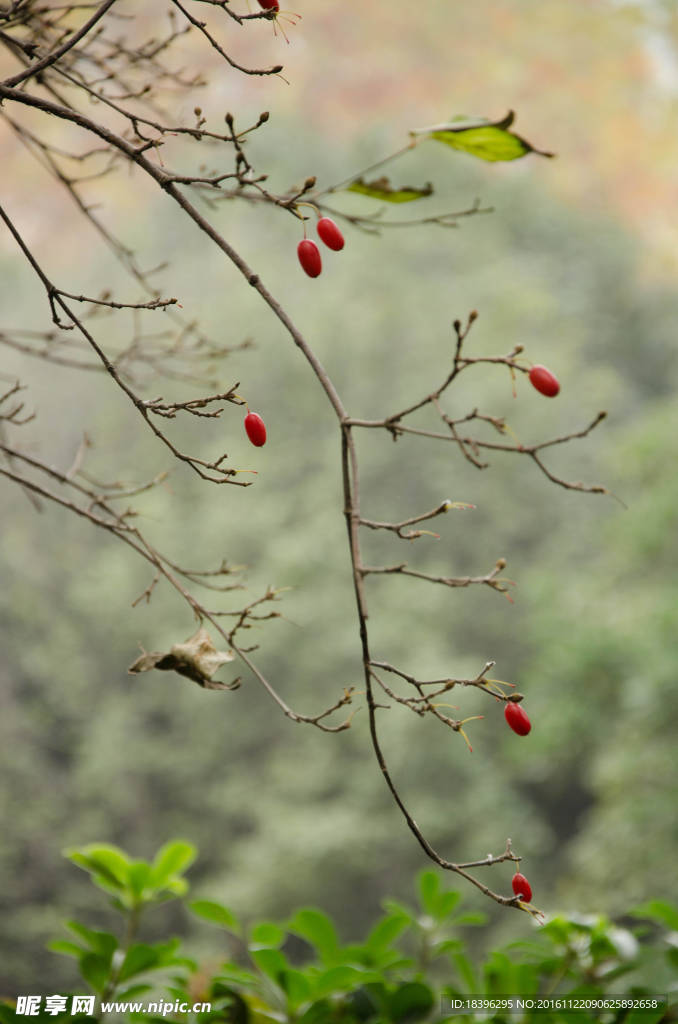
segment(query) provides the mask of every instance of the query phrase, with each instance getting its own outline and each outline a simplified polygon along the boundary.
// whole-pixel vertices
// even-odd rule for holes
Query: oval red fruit
[[[560,392],[560,385],[556,377],[552,372],[542,365],[534,365],[529,372],[529,378],[534,388],[542,394],[548,397],[554,397]]]
[[[264,10],[268,11],[272,10],[278,12],[279,10],[279,4],[278,0],[258,0],[259,4]]]
[[[249,412],[244,421],[245,429],[249,439],[253,445],[259,447],[264,445],[267,437],[266,428],[263,419],[256,413]]]
[[[313,278],[320,276],[322,268],[322,262],[320,252],[315,242],[308,239],[303,239],[299,244],[297,250],[299,262],[307,275]]]
[[[319,236],[326,246],[335,251],[339,251],[343,249],[345,242],[343,235],[334,221],[331,218],[323,217],[318,220],[317,227],[317,231]]]
[[[520,897],[527,902],[531,902],[532,898],[532,891],[529,883],[525,876],[517,872],[512,879],[512,886],[514,894]]]
[[[514,702],[507,702],[505,706],[505,717],[508,724],[513,731],[519,735],[523,736],[528,734],[531,729],[531,723],[526,713],[523,709],[521,705]]]

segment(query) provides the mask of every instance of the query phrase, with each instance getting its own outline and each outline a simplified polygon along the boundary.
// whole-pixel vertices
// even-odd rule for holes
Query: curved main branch
[[[358,614],[366,695],[369,718],[370,737],[375,755],[385,781],[411,832],[426,855],[441,868],[457,873],[497,903],[523,909],[516,897],[504,897],[494,892],[486,885],[466,871],[464,867],[485,865],[499,861],[495,858],[463,866],[447,860],[440,855],[424,836],[400,794],[389,771],[380,743],[377,725],[377,715],[378,705],[374,696],[371,668],[372,663],[367,626],[367,609],[363,586],[364,569],[362,565],[357,529],[360,520],[359,483],[357,475],[357,459],[351,426],[345,421],[342,425],[342,476],[344,489],[345,514],[348,533]],[[510,852],[500,859],[520,860]]]
[[[90,31],[116,0],[103,0],[88,22],[55,51],[0,85],[0,102],[14,101],[76,126],[99,139],[149,176],[220,250],[273,312],[305,359],[320,384],[338,420],[341,436],[341,463],[344,509],[357,611],[371,742],[379,767],[394,800],[421,849],[439,867],[457,873],[497,903],[535,913],[516,896],[499,896],[466,870],[507,860],[519,861],[508,843],[503,855],[466,863],[455,863],[442,857],[429,843],[409,811],[389,771],[378,734],[373,666],[381,664],[372,659],[369,644],[365,577],[371,574],[400,573],[455,587],[483,582],[499,590],[506,589],[497,577],[505,563],[500,559],[492,572],[483,577],[434,577],[407,569],[405,564],[393,567],[373,567],[362,564],[359,527],[389,529],[406,539],[419,534],[402,535],[401,529],[448,510],[452,503],[444,502],[435,510],[399,523],[383,523],[361,517],[358,463],[353,428],[382,427],[396,437],[403,432],[420,433],[455,441],[466,456],[478,448],[520,451],[530,455],[547,476],[562,484],[545,469],[538,456],[542,448],[588,433],[594,425],[576,435],[529,447],[486,443],[458,435],[456,427],[476,419],[488,422],[502,434],[504,423],[474,411],[460,420],[451,420],[439,411],[451,434],[439,435],[403,426],[402,419],[429,404],[438,409],[438,400],[463,369],[475,362],[499,362],[514,370],[520,345],[506,356],[482,360],[461,358],[461,345],[476,314],[471,314],[465,330],[456,322],[457,345],[452,368],[438,389],[383,422],[350,419],[340,396],[317,355],[282,306],[240,254],[192,203],[181,187],[202,182],[218,186],[223,176],[212,179],[175,174],[153,162],[148,155],[162,140],[143,138],[138,131],[143,119],[131,115],[109,101],[107,106],[131,122],[132,140],[68,106],[16,87],[53,65]],[[218,623],[215,615],[196,603],[165,561],[152,549],[138,531],[119,520],[114,525],[101,523],[131,544],[189,603],[197,613],[209,620],[229,643],[287,717],[294,721],[312,724],[327,731],[341,731],[349,722],[333,728],[324,724],[324,718],[351,700],[350,690],[331,708],[316,717],[298,715],[279,696],[248,655]],[[202,463],[177,451],[153,423],[149,413],[189,406],[184,402],[168,407],[142,401],[121,378],[110,360],[64,300],[67,294],[55,287],[44,274],[7,216],[0,209],[0,214],[39,276],[47,292],[54,321],[66,329],[77,325],[117,385],[123,390],[157,436],[167,443],[175,456],[186,460],[204,477],[197,464],[216,471],[220,465]],[[171,1],[200,30],[214,48],[216,42],[190,14],[178,0]],[[59,321],[57,307],[70,319],[67,325]],[[3,474],[22,483],[26,482],[6,470]],[[323,196],[339,188],[341,183],[317,195]],[[460,732],[463,724],[445,720]],[[294,197],[279,205],[294,206]],[[302,192],[315,182],[309,178]],[[52,495],[34,488],[44,498]],[[230,60],[218,45],[218,53]],[[402,152],[412,149],[413,141]],[[237,156],[244,161],[241,148]]]

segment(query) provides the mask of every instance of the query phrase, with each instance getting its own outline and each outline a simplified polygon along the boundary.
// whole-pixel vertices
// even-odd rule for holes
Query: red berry
[[[258,0],[259,4],[264,10],[268,11],[272,10],[278,12],[279,10],[279,4],[278,0]]]
[[[548,397],[554,397],[559,393],[560,385],[554,374],[542,365],[534,365],[529,372],[529,378],[534,388],[542,394]]]
[[[517,872],[512,879],[512,886],[514,894],[520,897],[527,902],[531,902],[532,898],[532,891],[529,883],[525,876]]]
[[[320,252],[315,242],[308,239],[304,239],[299,244],[297,250],[299,261],[303,269],[308,276],[315,278],[320,275],[322,268],[322,264]]]
[[[523,709],[521,705],[514,702],[506,702],[504,712],[507,723],[514,732],[521,736],[527,735],[531,729],[531,723],[526,713]]]
[[[335,251],[339,251],[343,248],[345,243],[343,235],[334,221],[327,217],[323,217],[318,220],[317,227],[317,231],[320,238],[329,248]]]
[[[254,446],[260,447],[264,445],[267,437],[266,428],[263,420],[257,413],[248,412],[244,422],[245,429],[249,439]]]

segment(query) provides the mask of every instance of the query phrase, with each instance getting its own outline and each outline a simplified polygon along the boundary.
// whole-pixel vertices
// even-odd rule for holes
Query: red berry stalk
[[[265,444],[267,437],[266,427],[262,418],[257,413],[249,412],[244,421],[245,430],[249,439],[254,446],[260,447]]]
[[[521,736],[527,735],[531,729],[531,723],[526,713],[520,704],[510,701],[505,704],[504,712],[506,721],[512,730],[517,734]]]
[[[281,15],[280,9],[279,0],[258,0],[260,7],[267,13],[271,13],[275,16],[272,18],[274,35],[277,35],[279,29],[286,42],[290,42],[282,26],[281,22],[282,18],[293,26],[302,16],[288,10]],[[208,0],[213,4],[217,0]],[[281,67],[276,70],[280,71]]]
[[[529,372],[529,379],[535,389],[547,397],[554,397],[560,392],[560,385],[556,377],[552,372],[542,365],[534,365]]]
[[[526,877],[517,871],[512,878],[512,886],[514,894],[521,897],[525,902],[532,902],[532,889]]]

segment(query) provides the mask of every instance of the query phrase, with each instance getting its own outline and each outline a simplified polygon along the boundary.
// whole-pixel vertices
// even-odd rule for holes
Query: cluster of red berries
[[[316,243],[312,240],[305,238],[298,245],[297,252],[299,261],[303,269],[308,276],[314,278],[318,277],[322,270],[322,263],[320,251]],[[317,232],[321,240],[330,250],[337,251],[343,249],[345,243],[343,235],[334,221],[329,217],[321,217],[317,223]]]

